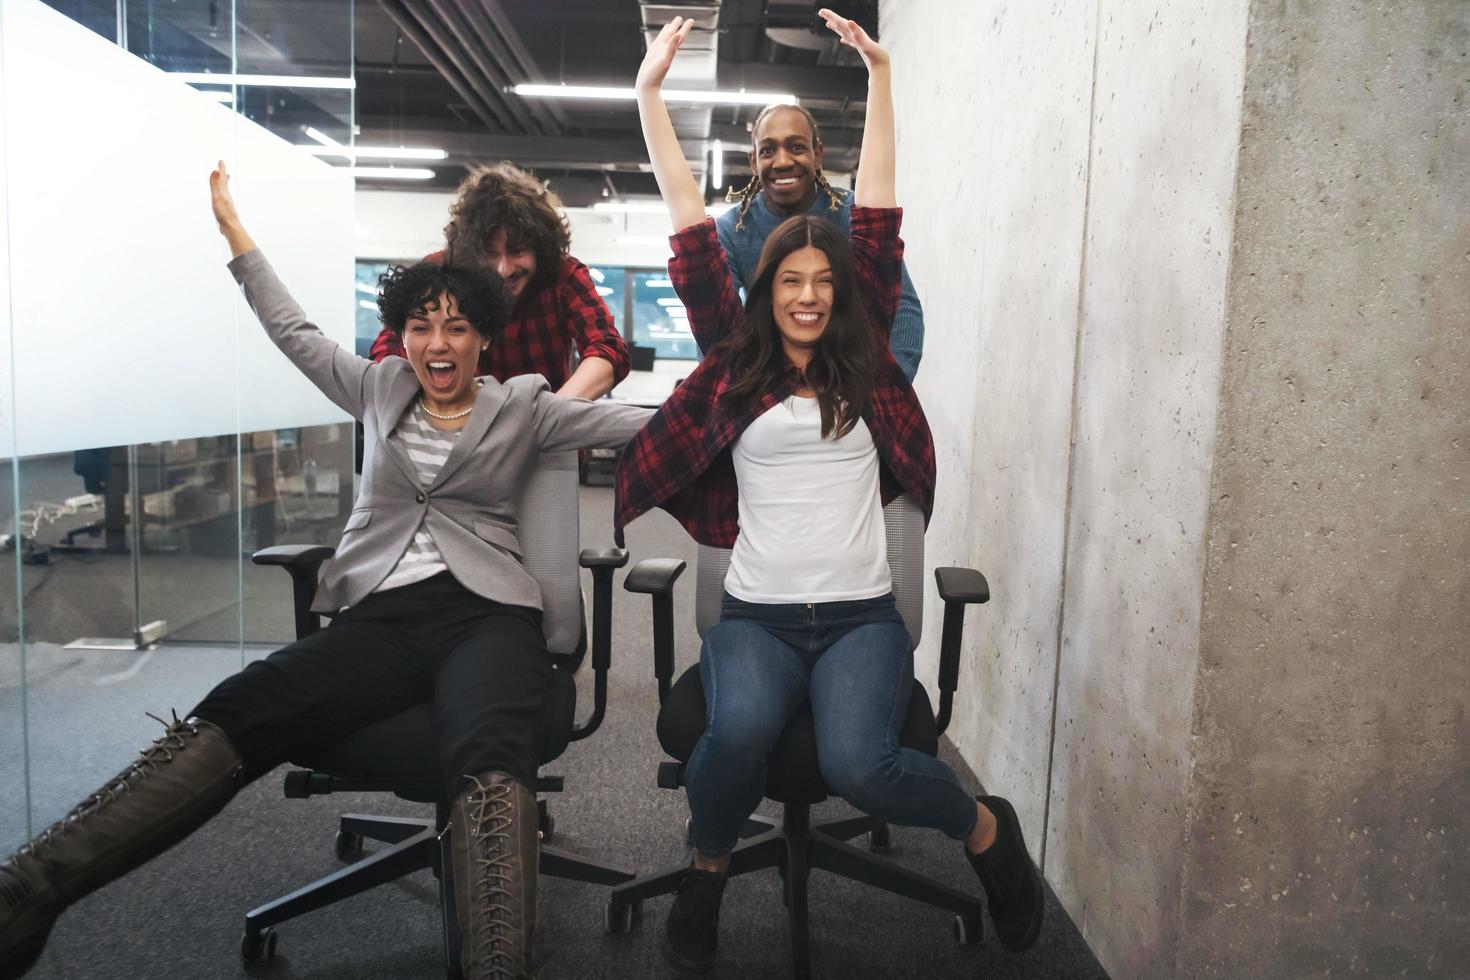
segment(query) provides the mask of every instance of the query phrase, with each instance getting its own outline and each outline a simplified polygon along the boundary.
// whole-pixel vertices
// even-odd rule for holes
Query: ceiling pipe
[[[448,36],[443,46],[471,76],[471,82],[479,93],[513,121],[513,131],[533,133],[539,129],[538,123],[532,119],[520,100],[505,97],[504,90],[505,85],[493,60],[465,16],[463,9],[448,0],[405,0],[412,4],[421,4]]]
[[[420,26],[414,17],[399,0],[379,0],[380,5],[398,28],[423,54],[456,93],[482,121],[490,131],[501,130],[505,128],[488,105],[479,95],[451,59],[447,58],[438,46]]]
[[[467,5],[472,15],[481,15],[491,27],[485,36],[507,70],[516,76],[512,81],[542,82],[546,80],[509,17],[505,13],[499,0],[468,0]],[[558,104],[542,102],[532,107],[532,112],[542,112],[552,118],[552,131],[570,126],[569,119]]]
[[[522,128],[498,94],[491,90],[478,68],[469,62],[465,54],[449,35],[445,25],[419,0],[396,0],[414,19],[442,57],[448,60],[485,107],[494,121],[491,128],[504,132],[517,132]]]

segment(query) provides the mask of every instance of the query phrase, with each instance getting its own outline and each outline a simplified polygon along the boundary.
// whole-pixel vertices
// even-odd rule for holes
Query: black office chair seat
[[[768,762],[765,797],[781,803],[816,804],[832,795],[821,776],[811,708],[807,702],[784,728]],[[658,715],[657,732],[660,743],[666,752],[681,763],[686,764],[706,726],[707,704],[698,667],[693,665],[671,687]],[[938,753],[938,735],[933,711],[927,693],[921,684],[914,682],[899,745],[934,756]]]
[[[389,792],[405,800],[434,805],[432,817],[399,817],[348,813],[340,817],[335,842],[335,854],[350,865],[246,913],[240,953],[247,962],[273,957],[277,942],[274,926],[414,872],[430,869],[439,881],[445,942],[446,977],[460,977],[458,931],[446,829],[449,806],[442,783],[436,717],[432,703],[422,703],[367,726],[327,748],[299,755],[289,761],[302,768],[286,772],[285,796],[301,798],[337,792]],[[592,631],[589,637],[585,623],[574,651],[552,654],[553,668],[545,702],[545,741],[541,753],[542,766],[561,756],[570,743],[595,733],[605,715],[611,638],[612,574],[628,560],[625,551],[587,549],[578,556],[579,564],[593,573]],[[283,566],[292,576],[297,637],[311,635],[320,625],[311,609],[320,564],[333,552],[329,547],[293,545],[261,550],[252,559],[258,564]],[[551,846],[554,824],[544,799],[537,799],[541,842],[538,865],[540,874],[609,887],[634,878],[631,872]],[[577,691],[575,675],[590,651],[593,682],[592,714],[581,725],[576,723]],[[539,794],[562,791],[562,777],[540,775],[535,788]],[[365,839],[390,845],[364,856]],[[573,587],[577,623],[582,621],[581,594]]]
[[[364,728],[330,747],[290,759],[292,764],[317,773],[328,773],[337,779],[386,787],[402,799],[426,803],[442,803],[444,789],[438,779],[426,779],[426,775],[437,772],[437,766],[426,766],[426,761],[438,759],[437,724],[432,703],[421,703]],[[575,681],[570,670],[553,670],[545,707],[548,716],[547,737],[540,760],[543,765],[559,758],[568,746],[573,728],[576,699]]]
[[[782,804],[779,819],[756,814],[748,818],[730,855],[729,875],[734,877],[773,867],[780,872],[788,915],[794,971],[798,977],[810,976],[808,879],[816,868],[955,913],[955,938],[965,946],[984,942],[981,899],[928,878],[871,852],[886,850],[891,837],[886,823],[868,814],[813,820],[811,807],[832,795],[820,772],[812,712],[808,703],[787,723],[769,758],[763,796]],[[698,669],[692,666],[674,681],[673,589],[686,564],[676,559],[644,559],[623,580],[626,591],[649,595],[652,602],[655,675],[661,704],[656,726],[660,743],[673,760],[658,765],[658,786],[671,790],[683,786],[685,766],[706,726],[707,706]],[[989,585],[976,569],[940,568],[934,571],[945,610],[940,647],[939,711],[934,711],[925,688],[915,679],[900,738],[900,745],[937,757],[939,736],[947,726],[958,681],[964,609],[989,600]],[[898,608],[912,616],[922,615],[922,516],[909,499],[900,497],[884,509],[889,561]],[[614,886],[605,914],[605,929],[615,934],[631,929],[644,900],[677,891],[689,864],[681,864]],[[718,604],[728,563],[728,552],[701,547],[695,618],[703,630],[718,620]],[[905,617],[912,641],[919,641],[913,621]],[[848,842],[866,836],[866,851]]]

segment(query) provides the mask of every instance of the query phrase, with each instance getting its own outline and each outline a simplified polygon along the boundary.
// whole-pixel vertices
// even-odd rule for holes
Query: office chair
[[[819,769],[812,715],[808,704],[789,721],[769,759],[765,797],[784,805],[781,820],[752,815],[731,855],[730,877],[774,866],[783,877],[783,898],[789,913],[791,947],[796,976],[810,975],[807,881],[811,869],[819,869],[955,912],[955,937],[963,945],[980,945],[984,940],[981,900],[917,874],[888,859],[861,850],[845,842],[865,834],[870,850],[883,851],[889,846],[889,829],[881,820],[865,815],[813,823],[809,809],[830,796]],[[661,705],[656,726],[660,743],[676,761],[659,764],[658,786],[677,790],[683,783],[683,768],[705,728],[708,711],[697,663],[673,683],[673,588],[686,563],[671,559],[644,559],[631,570],[623,583],[626,590],[652,596],[655,670]],[[941,567],[934,572],[945,608],[939,672],[940,706],[936,717],[922,683],[915,682],[900,737],[901,746],[937,755],[939,737],[947,726],[958,681],[964,608],[989,600],[989,586],[979,570]],[[888,555],[896,604],[916,647],[921,636],[924,522],[918,507],[906,496],[897,498],[884,509]],[[677,891],[687,864],[616,885],[606,908],[605,928],[613,934],[628,930],[644,899]],[[701,636],[718,621],[730,550],[699,546],[696,579],[696,621]]]
[[[448,810],[438,765],[433,705],[425,703],[364,728],[328,749],[290,761],[303,768],[285,774],[285,796],[299,798],[335,792],[381,791],[436,807],[432,819],[343,814],[335,840],[336,856],[353,864],[247,913],[240,955],[248,961],[272,958],[277,944],[275,925],[416,871],[430,868],[438,879],[443,913],[447,976],[459,978],[459,942],[445,826]],[[544,630],[554,667],[546,706],[551,720],[541,758],[543,765],[560,756],[570,742],[588,737],[599,727],[605,713],[610,652],[613,571],[627,563],[627,551],[616,549],[578,551],[577,465],[575,451],[541,455],[520,495],[517,508],[524,565],[541,586]],[[281,566],[291,574],[297,637],[306,636],[320,627],[319,617],[310,611],[320,565],[334,553],[331,547],[292,545],[265,549],[252,556],[256,564]],[[539,865],[540,874],[610,886],[632,878],[632,873],[549,846],[555,824],[542,799],[538,804],[542,842]],[[576,689],[574,677],[588,649],[577,564],[593,574],[592,656],[594,703],[587,722],[575,723]],[[535,789],[540,793],[561,791],[561,777],[541,776]],[[390,847],[361,858],[364,838],[389,843]]]

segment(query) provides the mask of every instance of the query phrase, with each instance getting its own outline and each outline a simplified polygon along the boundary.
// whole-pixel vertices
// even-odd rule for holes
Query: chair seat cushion
[[[805,703],[782,732],[768,763],[766,797],[784,803],[817,803],[831,795],[820,774],[812,713],[809,703]],[[697,665],[688,669],[673,685],[660,710],[657,725],[658,740],[668,754],[681,762],[687,762],[707,723],[707,705]],[[908,709],[900,735],[900,746],[937,756],[938,736],[932,707],[923,685],[916,681],[912,687]]]
[[[340,778],[382,784],[383,788],[410,800],[436,803],[442,794],[439,765],[437,722],[432,703],[421,703],[361,729],[332,746],[300,754],[290,760],[293,764]],[[548,728],[540,762],[544,764],[560,756],[567,746],[574,721],[576,701],[576,684],[570,672],[558,669],[552,671],[547,701]]]

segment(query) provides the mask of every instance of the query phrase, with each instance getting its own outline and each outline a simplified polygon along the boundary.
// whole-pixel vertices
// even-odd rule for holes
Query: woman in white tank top
[[[888,56],[859,26],[824,9],[826,23],[864,58],[871,82],[849,243],[833,225],[807,213],[788,219],[769,236],[742,310],[721,247],[662,101],[660,85],[693,23],[676,17],[650,46],[636,81],[640,114],[656,177],[677,231],[670,272],[706,358],[629,448],[619,482],[618,525],[654,505],[670,510],[704,543],[734,546],[721,620],[705,637],[699,665],[708,707],[707,727],[684,768],[695,854],[667,921],[661,948],[675,966],[703,972],[715,961],[718,916],[731,851],[765,789],[765,761],[789,719],[810,700],[822,775],[829,788],[861,809],[890,823],[934,827],[966,845],[1003,945],[1019,951],[1035,942],[1042,918],[1041,886],[1010,804],[998,797],[972,797],[937,758],[898,745],[914,681],[911,642],[891,596],[882,513],[883,501],[908,490],[928,514],[933,476],[932,442],[915,396],[888,351],[887,332],[897,302],[902,254],[894,186],[894,132]],[[754,163],[763,178],[779,183],[820,165],[820,149],[760,143]]]

